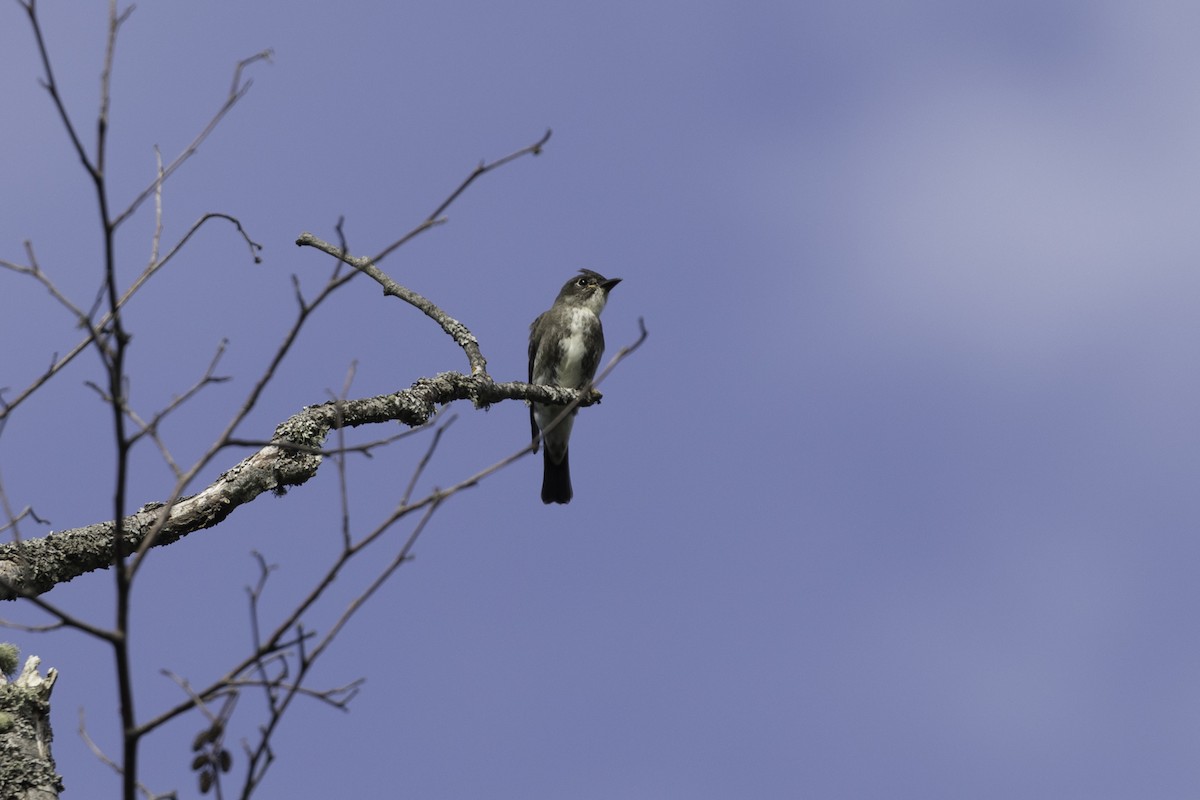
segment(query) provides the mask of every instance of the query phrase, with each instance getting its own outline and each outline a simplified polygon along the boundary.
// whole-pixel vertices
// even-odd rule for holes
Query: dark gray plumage
[[[572,278],[563,286],[551,308],[539,316],[532,324],[529,346],[529,383],[580,389],[587,385],[594,376],[604,349],[603,331],[599,316],[606,303],[609,291],[622,279],[608,279],[593,270],[581,269],[579,277]],[[573,495],[569,470],[568,445],[575,415],[573,411],[541,437],[544,444],[544,471],[541,497],[544,503],[569,503]],[[562,406],[535,404],[531,406],[531,423],[534,453],[538,448],[539,432],[548,428],[563,410]]]

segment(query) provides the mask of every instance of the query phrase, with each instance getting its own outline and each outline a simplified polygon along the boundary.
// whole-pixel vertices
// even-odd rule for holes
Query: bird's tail
[[[554,503],[565,504],[571,501],[573,494],[570,478],[568,452],[564,451],[560,462],[555,462],[551,457],[550,448],[546,447],[544,453],[544,473],[541,494],[541,498],[544,504]]]

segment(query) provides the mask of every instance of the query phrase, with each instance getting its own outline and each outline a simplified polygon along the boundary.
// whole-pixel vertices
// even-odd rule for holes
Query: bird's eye
[[[577,280],[577,286],[584,287],[588,285],[588,280],[586,277],[582,277]]]

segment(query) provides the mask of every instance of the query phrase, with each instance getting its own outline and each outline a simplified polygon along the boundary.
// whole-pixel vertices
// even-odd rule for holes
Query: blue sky
[[[538,501],[539,464],[527,458],[445,506],[407,564],[350,629],[317,678],[331,685],[368,677],[349,715],[302,705],[287,724],[264,796],[402,793],[427,798],[1105,798],[1194,796],[1200,779],[1200,649],[1192,632],[1197,586],[1200,231],[1200,7],[1180,2],[857,2],[836,3],[380,4],[141,3],[121,33],[113,81],[112,193],[127,199],[153,178],[155,145],[173,157],[221,104],[236,61],[270,46],[274,63],[252,66],[253,90],[166,188],[165,240],[209,210],[235,214],[266,249],[256,266],[232,232],[214,224],[130,309],[132,401],[148,414],[191,385],[226,336],[223,383],[165,428],[181,460],[196,456],[239,403],[294,314],[291,274],[315,291],[330,264],[291,243],[302,230],[330,238],[339,214],[356,251],[377,251],[426,216],[480,160],[502,156],[555,129],[545,153],[484,177],[449,210],[450,221],[387,258],[382,267],[465,322],[478,335],[496,380],[523,378],[527,326],[579,266],[623,278],[604,315],[610,353],[634,339],[642,316],[651,338],[606,381],[603,405],[580,413],[573,438],[574,503],[548,509]],[[243,586],[255,580],[253,549],[278,565],[268,602],[286,609],[338,544],[337,476],[327,469],[283,499],[261,498],[219,527],[156,553],[136,590],[141,715],[178,701],[162,669],[210,681],[249,639]],[[82,304],[94,297],[100,270],[90,189],[53,114],[20,8],[0,10],[0,91],[10,115],[0,156],[0,257],[19,261],[31,239],[43,268]],[[352,396],[386,393],[466,361],[440,330],[361,280],[318,316],[242,433],[262,437],[301,406],[325,401],[357,363]],[[94,357],[83,359],[13,417],[0,437],[0,470],[8,496],[67,529],[104,518],[111,494],[108,414],[83,383],[98,378]],[[74,735],[80,707],[101,746],[115,743],[109,654],[76,634],[8,636],[63,673],[55,692],[55,755],[73,793],[116,783]],[[22,387],[79,334],[41,288],[0,273],[0,386]],[[107,4],[44,3],[45,29],[70,110],[91,138]],[[526,409],[506,403],[485,414],[462,408],[423,484],[444,486],[510,453],[528,436]],[[350,464],[354,523],[365,531],[392,508],[423,448],[419,443]],[[155,790],[189,789],[190,720],[149,743],[146,779]],[[106,621],[112,580],[91,574],[55,591],[49,599]],[[119,240],[129,280],[148,258],[153,218],[143,211]],[[138,455],[133,505],[163,497],[170,478],[149,450]],[[248,731],[257,698],[240,701]]]

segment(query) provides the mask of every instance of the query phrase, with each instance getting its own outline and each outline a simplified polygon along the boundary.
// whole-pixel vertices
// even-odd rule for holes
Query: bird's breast
[[[558,385],[577,388],[583,385],[587,380],[583,374],[583,365],[587,351],[595,334],[595,327],[599,324],[596,315],[585,309],[573,309],[568,319],[568,332],[561,345],[558,381]]]

